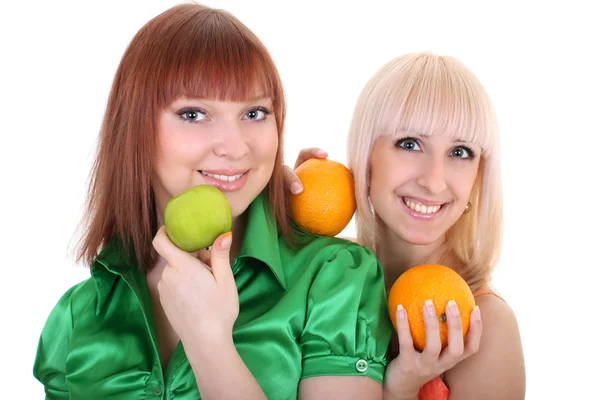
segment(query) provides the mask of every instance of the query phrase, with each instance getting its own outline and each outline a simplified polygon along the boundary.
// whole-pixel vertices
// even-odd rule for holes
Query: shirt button
[[[158,397],[162,396],[163,391],[163,387],[162,384],[158,384],[154,392],[154,395]]]
[[[367,361],[361,359],[357,361],[355,365],[357,370],[358,371],[362,373],[368,370],[368,365]]]

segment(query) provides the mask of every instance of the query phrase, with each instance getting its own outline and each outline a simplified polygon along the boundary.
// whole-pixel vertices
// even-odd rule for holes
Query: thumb
[[[214,242],[210,252],[210,264],[214,277],[217,282],[224,280],[233,279],[233,275],[230,262],[230,250],[232,242],[232,232],[228,232],[221,235]]]
[[[289,189],[292,194],[297,195],[303,191],[303,187],[296,173],[288,166],[284,166],[284,180],[285,184]]]

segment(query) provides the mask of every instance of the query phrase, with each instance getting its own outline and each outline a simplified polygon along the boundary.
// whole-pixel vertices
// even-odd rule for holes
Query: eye
[[[247,111],[243,118],[243,119],[247,120],[256,121],[262,121],[266,119],[269,114],[273,113],[267,109],[263,107],[257,107]]]
[[[467,147],[463,146],[459,146],[452,149],[450,153],[451,157],[462,159],[470,159],[474,158],[474,154],[472,150]]]
[[[198,109],[184,109],[180,111],[179,110],[178,114],[184,121],[193,123],[197,123],[201,122],[206,119],[207,119],[206,113],[204,110]]]
[[[409,151],[418,151],[422,150],[417,140],[413,138],[403,138],[405,139],[401,139],[396,142],[395,146],[403,149]]]

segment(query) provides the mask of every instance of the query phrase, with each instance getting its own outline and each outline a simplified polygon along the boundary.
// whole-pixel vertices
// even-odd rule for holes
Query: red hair
[[[139,30],[124,53],[113,82],[99,138],[98,152],[90,176],[86,214],[82,222],[84,229],[76,259],[90,264],[100,251],[114,235],[119,235],[126,250],[133,250],[138,266],[142,271],[151,266],[156,256],[151,243],[157,229],[156,210],[151,183],[151,176],[156,145],[157,117],[163,109],[182,96],[217,100],[244,101],[261,94],[272,98],[279,139],[274,171],[267,187],[269,202],[279,229],[289,239],[290,231],[286,216],[286,196],[283,177],[283,134],[285,114],[285,99],[279,74],[267,50],[257,37],[243,24],[229,13],[196,4],[186,4],[173,7],[154,18]]]

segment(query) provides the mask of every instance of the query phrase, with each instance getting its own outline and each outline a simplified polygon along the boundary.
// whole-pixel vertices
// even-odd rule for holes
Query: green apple
[[[226,197],[221,191],[210,185],[201,185],[192,188],[177,196],[170,199],[166,206],[164,214],[164,221],[167,233],[172,242],[181,249],[188,252],[193,252],[212,245],[214,241],[218,236],[231,230],[232,222],[231,208]]]

